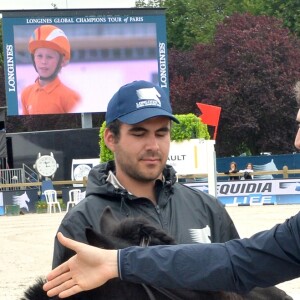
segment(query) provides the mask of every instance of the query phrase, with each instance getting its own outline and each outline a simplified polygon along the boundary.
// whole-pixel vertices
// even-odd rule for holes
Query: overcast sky
[[[59,9],[68,8],[122,8],[135,7],[135,0],[1,0],[0,6],[0,10],[9,10],[32,9],[53,9],[52,3],[56,5]]]

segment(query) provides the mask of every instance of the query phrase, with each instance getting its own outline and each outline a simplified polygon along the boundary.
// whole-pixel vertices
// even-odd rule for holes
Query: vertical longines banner
[[[64,113],[82,113],[105,112],[108,102],[112,96],[122,85],[137,80],[146,80],[159,85],[169,94],[166,36],[166,21],[164,9],[135,9],[71,10],[2,11],[2,17],[6,97],[8,109],[8,115],[20,115],[29,114],[25,107],[26,95],[26,88],[32,86],[40,75],[39,69],[36,65],[36,58],[29,50],[29,42],[32,37],[37,38],[37,29],[44,25],[52,25],[57,27],[69,41],[71,57],[62,67],[58,74],[60,81],[78,96],[79,100],[74,108]],[[43,72],[49,71],[44,67]],[[50,35],[49,39],[54,37]]]

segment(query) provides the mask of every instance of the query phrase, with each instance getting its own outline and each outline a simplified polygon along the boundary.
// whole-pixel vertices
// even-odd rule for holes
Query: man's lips
[[[154,161],[159,161],[162,159],[159,157],[142,157],[141,160]]]
[[[162,160],[159,158],[144,158],[140,160],[142,161],[149,164],[155,164],[160,162]]]

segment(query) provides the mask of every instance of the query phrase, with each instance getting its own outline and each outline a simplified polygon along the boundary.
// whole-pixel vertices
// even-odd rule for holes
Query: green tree
[[[141,0],[137,0],[135,3],[136,7],[140,8],[147,7],[157,8],[160,7],[164,7],[164,2],[166,1],[162,0],[147,0],[149,1]]]
[[[175,47],[178,49],[188,49],[198,43],[210,43],[213,39],[217,25],[227,17],[237,12],[242,13],[250,13],[254,15],[262,15],[273,16],[283,20],[283,24],[292,32],[300,36],[300,20],[298,16],[300,12],[300,1],[290,0],[201,0],[147,0],[139,0],[135,2],[137,7],[166,7],[168,42],[169,48]]]
[[[285,27],[289,28],[290,31],[300,36],[300,21],[299,17],[300,11],[300,1],[290,0],[284,0],[286,1],[278,0],[228,0],[225,10],[229,16],[235,12],[245,13],[243,12],[248,12],[255,15],[264,15],[273,16],[282,20]]]
[[[216,147],[219,156],[237,155],[249,149],[252,154],[268,151],[275,153],[286,153],[294,150],[292,143],[295,130],[295,112],[296,102],[293,92],[294,83],[300,79],[300,55],[299,40],[290,35],[289,31],[285,29],[280,21],[272,17],[234,14],[218,26],[213,44],[207,45],[197,45],[191,50],[184,52],[176,50],[169,50],[170,94],[173,107],[175,113],[183,113],[192,112],[199,115],[199,111],[195,103],[201,102],[222,107],[218,139]]]
[[[168,48],[187,49],[198,43],[208,43],[212,41],[215,32],[216,24],[223,20],[224,16],[224,11],[226,0],[201,0],[203,1],[195,0],[176,0],[154,1],[136,1],[136,7],[165,7],[166,9],[168,43]]]

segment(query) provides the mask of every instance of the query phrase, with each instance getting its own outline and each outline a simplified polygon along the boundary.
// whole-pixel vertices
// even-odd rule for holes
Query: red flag
[[[213,138],[215,141],[216,137],[217,131],[220,115],[221,111],[221,107],[217,106],[209,105],[208,104],[196,103],[199,109],[202,113],[202,114],[200,117],[203,123],[215,127],[214,136]]]

